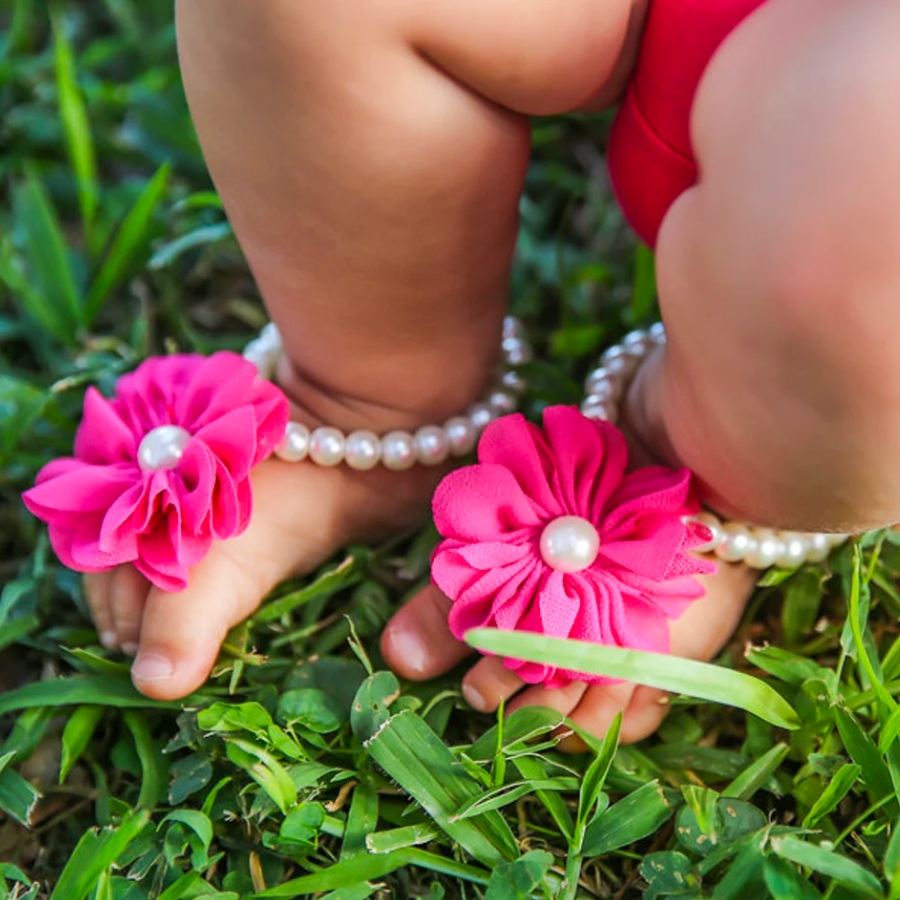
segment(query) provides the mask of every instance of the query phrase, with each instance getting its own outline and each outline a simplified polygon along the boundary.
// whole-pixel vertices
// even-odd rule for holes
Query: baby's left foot
[[[463,693],[470,705],[482,712],[496,711],[501,701],[508,701],[508,712],[527,705],[550,707],[571,718],[579,727],[602,738],[618,712],[623,712],[622,741],[632,743],[650,735],[660,726],[668,711],[665,691],[629,683],[590,685],[579,682],[552,691],[539,686],[528,686],[497,657],[485,657],[476,663],[463,679]],[[385,630],[381,647],[389,667],[410,680],[426,680],[450,670],[472,651],[453,637],[446,622],[451,603],[435,586],[428,586],[400,610]],[[672,655],[708,661],[722,649],[738,625],[759,573],[745,566],[721,563],[717,575],[700,577],[707,589],[706,596],[692,604],[681,618],[671,624],[671,649]],[[584,750],[584,743],[575,736],[565,739],[562,746],[568,750]]]

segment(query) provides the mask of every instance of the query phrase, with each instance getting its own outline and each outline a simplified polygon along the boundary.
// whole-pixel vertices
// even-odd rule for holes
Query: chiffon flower
[[[289,415],[288,401],[277,387],[259,377],[255,366],[234,353],[222,352],[210,356],[180,355],[149,359],[118,381],[113,399],[106,399],[93,387],[86,393],[83,419],[76,433],[74,456],[53,460],[39,472],[35,486],[22,496],[29,510],[48,524],[51,543],[61,562],[80,572],[99,572],[130,562],[155,585],[170,592],[185,588],[188,569],[205,557],[213,541],[229,538],[246,530],[251,512],[250,470],[271,452],[284,435]]]
[[[435,524],[443,538],[432,559],[433,582],[453,601],[448,623],[459,640],[471,629],[484,627],[531,632],[615,646],[660,652],[669,651],[669,623],[706,592],[694,575],[715,572],[715,563],[689,552],[711,540],[709,529],[685,518],[700,511],[689,470],[651,467],[627,471],[627,447],[622,433],[611,424],[586,418],[574,408],[558,406],[544,412],[544,431],[517,415],[497,419],[484,433],[478,451],[479,464],[457,470],[444,479],[434,497]],[[507,658],[504,663],[525,681],[557,688],[576,680],[601,683],[610,679]]]

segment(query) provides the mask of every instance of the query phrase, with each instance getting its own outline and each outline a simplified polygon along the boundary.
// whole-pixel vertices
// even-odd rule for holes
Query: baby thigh
[[[662,226],[658,248],[660,298],[670,340],[665,362],[647,394],[675,456],[696,471],[724,510],[785,527],[854,530],[900,521],[900,211],[900,55],[896,51],[900,6],[875,0],[771,0],[732,33],[704,75],[693,110],[692,135],[701,173],[700,182],[675,202]]]
[[[631,0],[391,0],[181,0],[178,5],[179,47],[185,86],[209,167],[270,311],[281,327],[288,352],[309,380],[334,392],[438,415],[454,412],[480,389],[495,352],[517,228],[517,207],[530,149],[528,115],[566,111],[590,100],[610,78],[626,38]],[[420,375],[398,381],[397,370]]]

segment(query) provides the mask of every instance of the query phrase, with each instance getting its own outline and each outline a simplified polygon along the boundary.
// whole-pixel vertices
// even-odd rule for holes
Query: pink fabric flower
[[[681,519],[700,510],[692,489],[690,471],[651,466],[627,472],[627,447],[622,433],[608,422],[589,420],[571,406],[546,409],[543,432],[518,414],[498,419],[486,429],[479,446],[479,464],[457,470],[444,479],[434,497],[435,523],[444,539],[433,554],[432,573],[435,584],[454,601],[448,618],[452,632],[460,640],[469,629],[484,627],[533,632],[615,646],[660,652],[669,651],[669,620],[678,618],[692,601],[706,593],[694,575],[715,572],[715,563],[689,553],[712,537],[704,526]],[[540,546],[547,525],[572,515],[592,525],[599,539],[595,560],[577,572],[562,571],[545,560],[559,561]],[[504,663],[526,681],[559,688],[575,680],[598,682],[610,680],[538,664],[506,659]]]
[[[211,356],[179,355],[149,359],[117,382],[115,398],[106,399],[93,387],[86,393],[83,419],[77,431],[73,456],[52,461],[39,472],[35,486],[22,496],[29,511],[48,523],[51,543],[62,563],[81,572],[98,572],[131,562],[155,585],[170,592],[185,588],[188,569],[206,555],[213,541],[237,536],[248,526],[251,510],[250,469],[271,453],[284,434],[289,415],[288,401],[277,387],[259,377],[255,366],[233,352],[220,352]],[[156,468],[148,468],[154,446],[159,448],[160,427],[169,425],[177,446]],[[140,459],[139,448],[150,433]]]

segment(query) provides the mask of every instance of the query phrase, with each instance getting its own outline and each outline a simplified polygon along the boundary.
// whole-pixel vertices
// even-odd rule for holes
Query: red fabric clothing
[[[701,77],[718,47],[738,24],[766,0],[652,0],[636,70],[612,130],[608,158],[613,186],[626,217],[641,238],[651,246],[655,245],[660,226],[667,211],[679,195],[697,182],[697,169],[689,134],[691,108]]]

